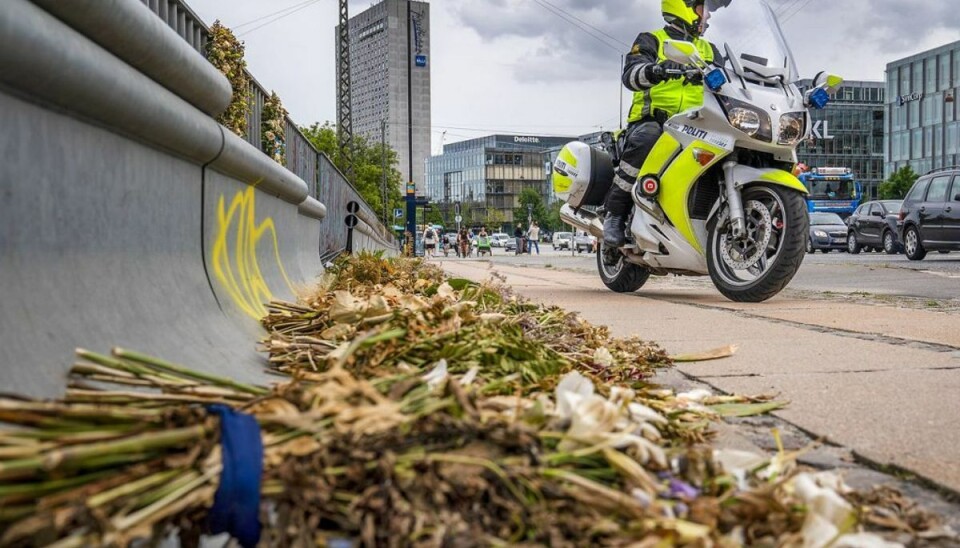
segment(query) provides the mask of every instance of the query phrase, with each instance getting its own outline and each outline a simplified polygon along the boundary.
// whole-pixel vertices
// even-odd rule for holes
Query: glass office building
[[[845,167],[851,169],[863,186],[865,197],[876,198],[879,185],[884,180],[884,118],[885,88],[883,82],[851,81],[844,83],[833,96],[827,107],[822,110],[811,109],[813,126],[810,140],[803,143],[797,148],[798,160],[810,167]],[[798,82],[799,87],[804,90],[812,86],[811,79]]]
[[[534,188],[546,201],[549,194],[545,176],[550,167],[549,151],[577,138],[511,135],[492,135],[485,137],[443,145],[443,154],[426,159],[426,194],[447,219],[454,205],[460,203],[464,209],[469,208],[471,218],[465,222],[485,223],[491,209],[499,211],[503,223],[512,225],[514,221],[514,209],[518,207],[521,191],[526,188]]]
[[[886,70],[887,86],[885,149],[885,175],[889,175],[908,164],[916,173],[923,174],[938,168],[960,164],[960,124],[957,120],[957,104],[955,100],[960,82],[960,41],[889,63]]]

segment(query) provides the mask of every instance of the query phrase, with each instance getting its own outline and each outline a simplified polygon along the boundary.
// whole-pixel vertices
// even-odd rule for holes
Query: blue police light
[[[818,109],[823,109],[829,103],[830,99],[829,94],[825,90],[821,88],[814,91],[810,96],[810,105]]]
[[[727,82],[726,76],[721,69],[717,68],[707,74],[704,80],[709,89],[715,92],[721,89],[723,85]]]

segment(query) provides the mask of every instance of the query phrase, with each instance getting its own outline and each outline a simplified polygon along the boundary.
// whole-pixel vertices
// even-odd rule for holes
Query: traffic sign
[[[358,223],[358,219],[355,215],[351,214],[352,215],[348,215],[345,219],[345,223],[348,228],[352,229],[356,227]]]
[[[398,219],[402,217],[403,215],[403,211],[401,208],[398,208],[394,209],[394,217]]]
[[[461,215],[457,215],[455,218],[455,222],[457,223],[461,223],[463,220],[462,216]]]
[[[360,206],[358,202],[354,201],[350,201],[347,205],[347,209],[348,213],[353,214],[355,214],[359,212],[360,208]]]

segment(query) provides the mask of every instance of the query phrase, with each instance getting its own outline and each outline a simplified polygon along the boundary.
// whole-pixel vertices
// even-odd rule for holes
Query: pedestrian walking
[[[467,258],[469,254],[470,250],[470,239],[468,231],[464,226],[461,230],[458,236],[458,242],[459,250],[461,258]]]
[[[434,256],[435,249],[437,241],[437,237],[435,229],[432,227],[428,226],[423,233],[424,249],[424,256],[428,259]]]
[[[527,249],[527,253],[532,255],[532,251],[535,246],[537,255],[539,255],[539,246],[538,244],[540,236],[540,228],[537,222],[534,221],[531,225],[527,233],[528,240]]]
[[[524,232],[522,228],[522,223],[518,223],[515,229],[514,235],[516,242],[515,256],[523,252],[523,244]]]

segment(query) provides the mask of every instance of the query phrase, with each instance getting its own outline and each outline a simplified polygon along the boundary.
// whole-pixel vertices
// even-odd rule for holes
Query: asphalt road
[[[859,299],[886,300],[900,298],[905,304],[926,307],[960,308],[960,252],[943,255],[932,253],[924,261],[914,262],[901,255],[888,255],[881,253],[863,253],[856,255],[835,252],[825,255],[819,252],[805,257],[803,266],[788,288],[787,295],[832,298],[847,296]],[[547,246],[541,246],[541,255],[517,256],[499,249],[494,249],[494,261],[499,264],[563,269],[586,273],[596,272],[595,256],[554,250]],[[710,287],[709,278],[674,279],[671,284],[686,287]],[[651,285],[657,285],[658,281],[654,280]]]

